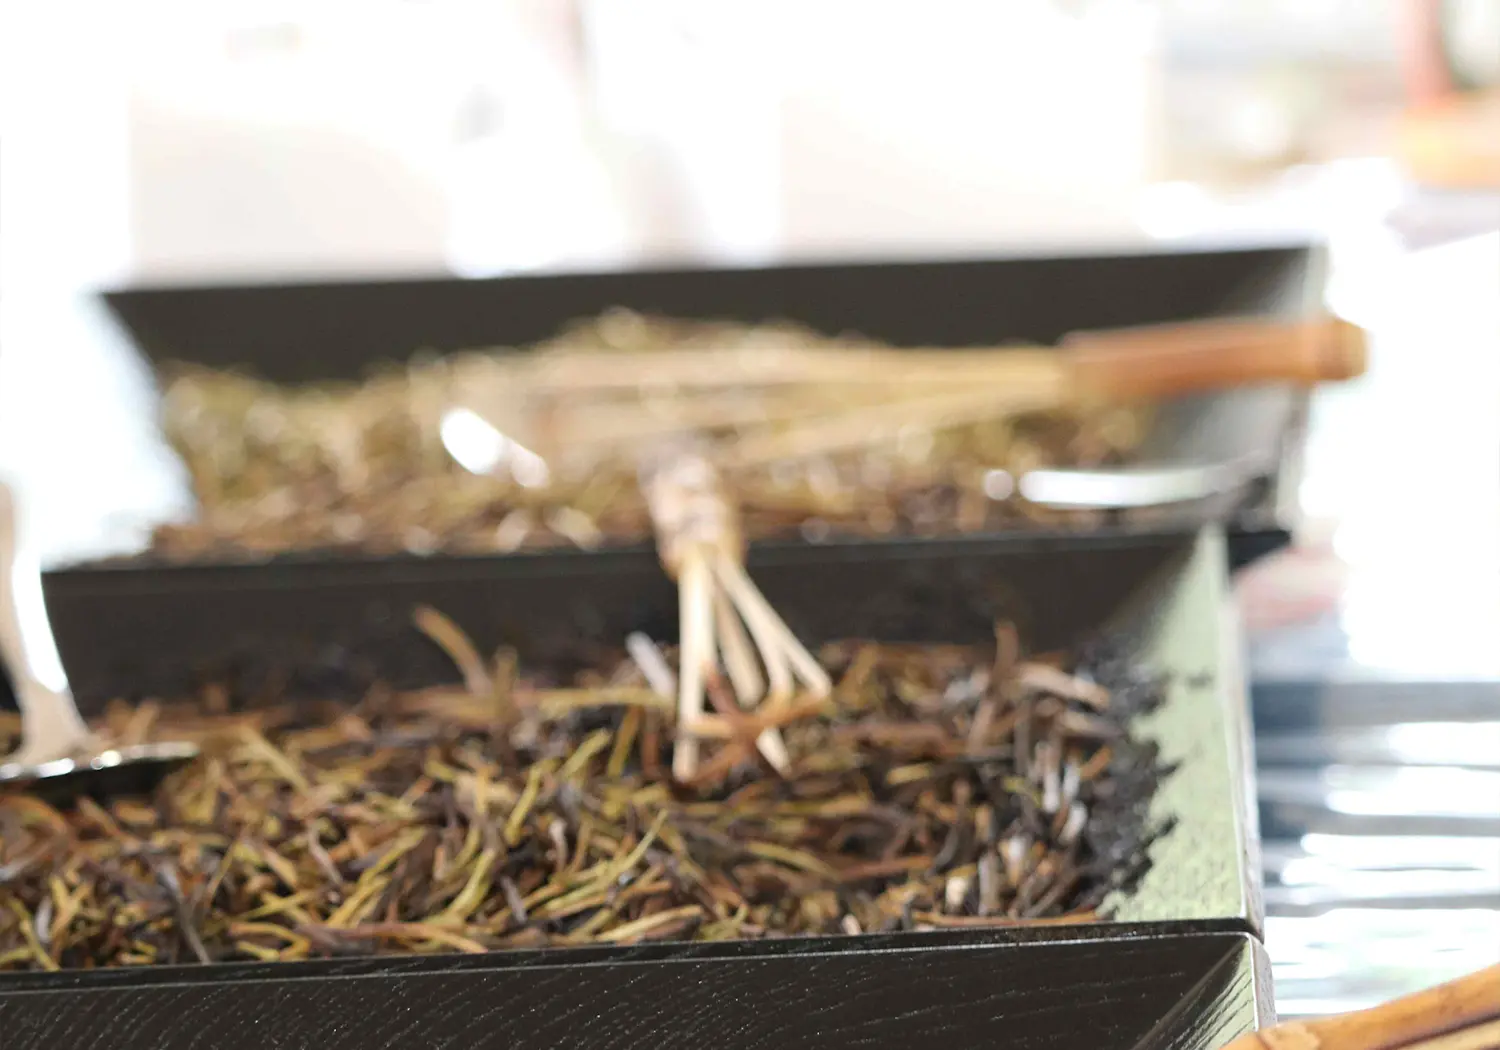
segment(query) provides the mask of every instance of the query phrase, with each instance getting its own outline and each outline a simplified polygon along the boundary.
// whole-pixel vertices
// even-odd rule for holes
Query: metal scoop
[[[1019,493],[1030,503],[1064,509],[1125,509],[1160,506],[1201,500],[1226,494],[1247,483],[1255,476],[1255,464],[1247,460],[1194,464],[1168,464],[1102,469],[1036,469],[1021,475]]]
[[[114,795],[148,791],[163,775],[197,756],[198,748],[191,743],[168,743],[101,749],[81,718],[58,655],[45,610],[38,564],[18,547],[15,503],[11,490],[0,482],[0,660],[8,672],[21,713],[23,740],[18,751],[0,760],[0,790],[18,787],[52,795]]]

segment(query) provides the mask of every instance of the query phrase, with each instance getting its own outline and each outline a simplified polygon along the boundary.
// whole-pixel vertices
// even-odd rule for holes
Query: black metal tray
[[[196,1045],[326,1047],[441,1043],[446,1046],[714,1047],[992,1046],[1213,1048],[1269,1018],[1268,976],[1258,939],[1260,917],[1237,636],[1229,615],[1222,532],[1211,526],[1195,536],[976,539],[816,548],[791,544],[755,551],[751,571],[797,632],[811,642],[850,634],[895,640],[979,641],[999,616],[1012,618],[1032,647],[1054,648],[1105,627],[1121,631],[1137,657],[1171,676],[1165,707],[1133,727],[1177,766],[1153,800],[1153,817],[1175,817],[1176,827],[1152,846],[1152,868],[1133,891],[1106,902],[1112,922],[1080,926],[698,945],[674,944],[453,956],[0,976],[0,1027],[7,1049],[104,1043],[153,1050]],[[63,659],[80,681],[164,683],[194,651],[201,660],[237,652],[306,658],[331,641],[375,669],[418,679],[443,675],[445,662],[403,626],[413,602],[435,603],[471,632],[481,648],[506,640],[531,659],[638,628],[671,638],[676,596],[647,551],[505,559],[414,559],[372,575],[318,562],[247,575],[235,568],[100,569],[55,580],[48,600],[114,626],[87,641],[63,625]],[[131,589],[82,587],[91,576],[122,572],[133,578]]]
[[[1211,1050],[1271,1019],[1269,968],[1262,948],[1251,936],[1230,932],[1169,933],[1156,926],[1056,929],[1045,940],[1026,930],[977,934],[564,950],[345,962],[254,964],[0,976],[0,1033],[7,1050],[105,1046],[126,1050],[275,1047],[336,1050],[439,1045],[454,1050],[553,1048],[764,1050],[943,1047],[959,1050],[1008,1046],[1072,1050]]]
[[[789,544],[753,550],[749,569],[764,593],[806,643],[862,636],[887,641],[977,642],[989,639],[996,619],[1011,619],[1033,651],[1064,647],[1106,627],[1122,631],[1141,660],[1169,675],[1167,703],[1138,726],[1177,768],[1156,793],[1152,816],[1177,823],[1153,848],[1154,866],[1131,895],[1107,903],[1119,920],[1215,920],[1254,933],[1260,925],[1248,772],[1244,690],[1236,668],[1238,635],[1227,616],[1223,534],[1211,526],[1197,536],[961,539],[823,547]],[[457,679],[450,661],[409,627],[411,609],[422,602],[440,608],[468,631],[482,651],[513,644],[525,662],[576,652],[580,641],[616,644],[634,629],[668,640],[676,635],[676,592],[649,551],[615,551],[494,558],[406,559],[372,567],[313,562],[304,565],[137,568],[110,567],[50,576],[45,589],[63,660],[86,712],[115,696],[169,696],[247,669],[296,670],[285,688],[308,695],[346,688],[350,673],[412,685]]]
[[[567,321],[619,304],[680,316],[756,321],[785,316],[827,331],[855,330],[899,344],[977,345],[1015,339],[1051,342],[1070,330],[1238,314],[1296,316],[1317,306],[1323,270],[1321,250],[1301,244],[1226,249],[931,262],[804,264],[764,268],[549,275],[477,280],[449,278],[123,290],[104,298],[151,362],[192,361],[217,367],[245,367],[272,380],[295,381],[358,376],[378,361],[405,357],[420,347],[440,351],[545,338]],[[84,692],[98,696],[133,680],[96,673],[112,664],[111,650],[147,646],[168,662],[201,630],[195,612],[220,586],[255,592],[253,619],[310,623],[299,606],[306,594],[336,582],[364,593],[412,579],[443,580],[448,596],[470,585],[469,604],[482,604],[491,561],[540,559],[519,572],[537,574],[574,563],[553,553],[431,558],[317,554],[284,556],[268,562],[184,567],[70,565],[46,573],[48,601]],[[1264,388],[1182,400],[1163,408],[1142,455],[1177,462],[1261,459],[1265,473],[1240,494],[1194,505],[1153,525],[1114,525],[1097,530],[1102,537],[1146,536],[1165,528],[1188,531],[1207,519],[1225,522],[1231,570],[1285,545],[1293,523],[1308,398],[1290,389]],[[833,562],[854,557],[848,550],[870,545],[877,558],[883,541],[842,540],[820,547]],[[1029,531],[1027,541],[1066,541],[1077,533]]]
[[[1232,315],[1299,316],[1319,306],[1323,275],[1322,251],[1305,244],[1273,246],[959,260],[785,265],[761,268],[668,270],[465,279],[447,277],[254,285],[138,288],[106,293],[108,305],[148,360],[241,368],[268,379],[291,382],[360,377],[375,363],[404,359],[420,349],[445,352],[482,346],[520,346],[551,336],[568,322],[617,306],[681,317],[757,322],[789,318],[828,332],[853,331],[897,345],[993,345],[1010,341],[1054,342],[1069,331]],[[1141,451],[1146,459],[1177,462],[1247,461],[1262,464],[1256,480],[1228,498],[1205,501],[1159,519],[1190,528],[1206,520],[1227,522],[1234,567],[1287,543],[1293,519],[1307,396],[1279,387],[1181,399],[1163,408]]]

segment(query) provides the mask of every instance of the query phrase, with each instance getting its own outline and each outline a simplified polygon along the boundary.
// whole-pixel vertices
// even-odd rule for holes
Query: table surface
[[[1418,215],[1406,214],[1402,238],[1355,230],[1333,240],[1332,305],[1373,332],[1371,369],[1363,381],[1320,394],[1315,407],[1302,502],[1310,520],[1295,549],[1250,570],[1239,581],[1242,615],[1249,630],[1268,916],[1266,934],[1282,1016],[1335,1012],[1364,1006],[1500,961],[1500,620],[1500,238],[1491,233],[1411,250],[1425,235]]]
[[[1331,306],[1373,332],[1372,368],[1360,382],[1320,393],[1315,404],[1302,498],[1308,522],[1294,549],[1252,569],[1239,582],[1242,616],[1248,629],[1267,871],[1268,939],[1282,1015],[1343,1010],[1371,1003],[1500,960],[1500,562],[1500,237],[1495,230],[1496,202],[1404,195],[1380,169],[1350,167],[1289,198],[1240,206],[1240,227],[1320,228],[1331,237]],[[145,368],[96,305],[80,295],[10,285],[0,307],[0,474],[14,482],[25,500],[23,527],[43,562],[113,552],[139,542],[150,522],[188,509],[182,477],[152,432]]]

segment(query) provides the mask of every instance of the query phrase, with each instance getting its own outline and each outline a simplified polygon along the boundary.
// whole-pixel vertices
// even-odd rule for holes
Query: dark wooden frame
[[[502,953],[484,956],[157,969],[0,977],[0,1034],[8,1050],[53,1050],[57,1046],[155,1050],[268,1047],[349,1050],[437,1046],[458,1050],[570,1047],[579,1050],[669,1050],[676,1047],[729,1050],[941,1047],[946,1050],[1000,1046],[1060,1050],[1208,1050],[1272,1020],[1267,960],[1257,940],[1241,932],[1180,932],[1147,925],[1126,927],[954,935],[936,934],[863,939],[865,944],[828,940]]]

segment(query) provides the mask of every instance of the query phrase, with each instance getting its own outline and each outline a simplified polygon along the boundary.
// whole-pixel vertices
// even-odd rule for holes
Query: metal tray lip
[[[380,583],[394,575],[465,578],[476,569],[495,571],[502,575],[570,574],[658,564],[653,543],[608,544],[589,550],[561,547],[486,553],[382,554],[336,551],[298,551],[261,558],[181,561],[139,561],[127,559],[69,563],[46,569],[43,579],[75,586],[90,582],[148,581],[154,589],[173,589],[173,585],[199,577],[290,573],[305,576],[309,571],[352,576],[368,571],[382,572]],[[1130,549],[1188,543],[1203,528],[1202,522],[1185,522],[1162,526],[1108,526],[1095,529],[1010,530],[913,537],[836,537],[816,544],[791,538],[751,542],[747,552],[748,567],[832,562],[930,559],[934,560],[1045,551]]]
[[[463,972],[503,972],[524,969],[566,970],[703,963],[746,959],[825,958],[840,956],[963,952],[1000,947],[1021,949],[1062,944],[1115,944],[1207,938],[1241,938],[1258,945],[1258,938],[1232,919],[1197,919],[1138,922],[1102,922],[1066,925],[714,942],[664,942],[630,946],[593,946],[498,950],[483,954],[379,955],[263,963],[245,961],[94,969],[0,973],[0,1003],[10,996],[159,986],[188,987],[227,983],[252,984],[270,981],[320,981]]]
[[[47,583],[57,582],[70,589],[147,583],[153,591],[191,585],[194,577],[228,576],[240,579],[285,572],[354,573],[366,571],[401,574],[439,567],[453,573],[505,564],[518,571],[543,566],[547,571],[568,572],[583,564],[632,563],[644,557],[655,558],[655,547],[648,542],[607,544],[587,550],[563,547],[525,548],[508,552],[375,553],[329,549],[285,552],[268,556],[179,561],[120,558],[66,561],[44,568]],[[1058,550],[1080,540],[1101,546],[1147,545],[1191,535],[1210,522],[1188,518],[1165,524],[1108,524],[1085,529],[1016,529],[920,536],[879,537],[839,536],[816,542],[784,538],[751,541],[746,550],[749,566],[869,557],[877,560],[920,552],[934,557],[994,551]],[[1228,535],[1232,569],[1238,569],[1291,543],[1297,522],[1296,484],[1281,485],[1278,478],[1270,505],[1245,507],[1221,522]]]
[[[255,273],[230,279],[161,281],[105,285],[95,293],[112,306],[116,299],[147,295],[331,289],[362,286],[374,289],[423,285],[506,283],[521,285],[564,279],[744,275],[783,272],[790,274],[827,270],[872,271],[890,269],[983,268],[994,264],[1053,263],[1099,259],[1153,258],[1183,255],[1317,253],[1325,248],[1327,239],[1313,232],[1294,234],[1281,231],[1233,231],[1166,240],[1104,240],[1083,245],[1075,243],[1016,243],[1003,245],[1003,250],[917,247],[908,254],[898,246],[883,248],[880,254],[824,252],[790,253],[755,263],[692,257],[649,259],[619,268],[559,268],[499,274],[470,275],[437,269],[371,273],[331,273],[290,280]]]
[[[1306,449],[1312,414],[1312,392],[1304,390],[1296,392],[1292,400],[1290,416],[1280,435],[1274,470],[1269,476],[1269,490],[1257,505],[1242,507],[1234,513],[1234,520],[1245,532],[1265,534],[1280,530],[1286,538],[1273,546],[1274,550],[1286,545],[1302,521],[1301,487],[1305,476]],[[1303,280],[1301,312],[1315,314],[1325,307],[1331,264],[1331,250],[1326,238],[1308,242],[1304,253],[1306,268]]]
[[[1269,475],[1271,491],[1260,509],[1259,518],[1270,527],[1282,527],[1289,533],[1295,531],[1302,518],[1301,487],[1305,477],[1307,441],[1310,432],[1312,411],[1312,396],[1310,392],[1300,392],[1293,402],[1291,417],[1282,433],[1274,472]],[[1257,518],[1253,508],[1246,508],[1236,515],[1250,522]]]
[[[439,552],[423,555],[402,552],[387,554],[330,550],[294,551],[266,557],[183,561],[118,559],[66,561],[44,568],[46,584],[87,591],[94,587],[143,586],[151,590],[190,589],[213,576],[241,580],[292,572],[350,575],[363,571],[402,575],[440,567],[445,575],[504,564],[520,574],[576,571],[582,564],[633,564],[643,558],[656,559],[655,547],[649,543],[608,544],[587,550],[558,547],[487,553]],[[908,551],[940,557],[964,553],[1062,549],[1079,540],[1100,545],[1149,545],[1191,535],[1208,522],[1188,519],[1166,525],[1107,525],[1086,529],[1021,529],[906,537],[836,537],[815,543],[793,539],[757,540],[747,545],[748,566],[866,558],[908,557]],[[1237,570],[1290,544],[1298,521],[1294,484],[1290,496],[1268,507],[1248,508],[1223,521],[1230,548],[1230,570]]]

